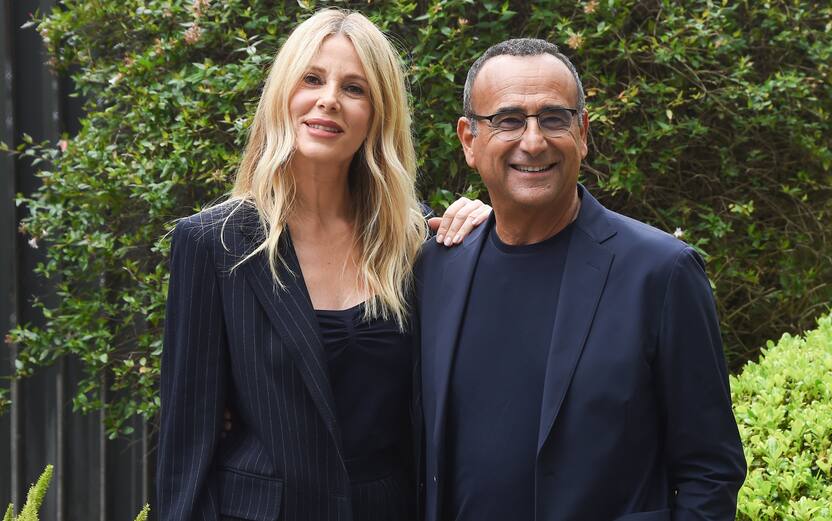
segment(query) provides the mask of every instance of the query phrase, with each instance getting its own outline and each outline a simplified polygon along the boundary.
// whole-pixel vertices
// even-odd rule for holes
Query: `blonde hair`
[[[293,208],[296,186],[289,167],[295,144],[294,126],[288,108],[289,100],[311,61],[327,37],[342,34],[352,42],[366,75],[373,112],[367,137],[350,165],[350,188],[355,209],[360,282],[371,295],[365,306],[367,317],[393,317],[403,329],[407,316],[407,296],[412,280],[412,267],[427,230],[415,191],[416,163],[411,131],[411,120],[402,64],[394,47],[378,28],[360,13],[331,8],[319,11],[298,26],[290,35],[274,59],[258,105],[230,199],[254,204],[266,237],[241,263],[262,252],[266,253],[275,283],[283,287],[277,272],[278,262],[285,263],[279,252],[279,243]]]

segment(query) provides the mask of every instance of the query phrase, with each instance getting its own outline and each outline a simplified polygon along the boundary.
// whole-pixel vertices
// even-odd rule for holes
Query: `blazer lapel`
[[[261,253],[240,266],[282,342],[289,351],[327,428],[332,436],[340,453],[342,445],[341,437],[335,414],[334,399],[328,374],[326,358],[316,319],[297,258],[287,229],[281,240],[281,253],[287,265],[278,264],[278,274],[285,287],[281,289],[273,280],[266,255]]]
[[[438,328],[434,353],[434,371],[436,395],[436,412],[433,439],[440,443],[443,439],[450,374],[472,281],[479,255],[494,222],[493,212],[486,224],[475,230],[463,244],[456,247],[455,255],[445,264],[440,287],[444,289],[440,293],[441,313],[437,318],[437,324],[429,326]]]
[[[537,449],[539,454],[555,422],[584,346],[613,261],[613,254],[599,243],[615,234],[605,219],[603,207],[581,187],[582,207],[571,237],[558,300],[558,304],[545,375]]]

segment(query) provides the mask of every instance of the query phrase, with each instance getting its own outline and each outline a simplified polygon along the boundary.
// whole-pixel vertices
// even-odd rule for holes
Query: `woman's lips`
[[[318,119],[310,119],[303,122],[309,130],[310,134],[323,137],[332,137],[337,135],[343,133],[343,129],[336,123],[330,120]]]

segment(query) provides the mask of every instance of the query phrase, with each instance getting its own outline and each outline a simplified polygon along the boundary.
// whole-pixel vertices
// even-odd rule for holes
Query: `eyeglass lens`
[[[496,115],[492,120],[491,124],[493,128],[499,132],[499,137],[509,140],[519,138],[524,132],[527,125],[527,118],[532,117],[537,117],[539,127],[544,135],[550,137],[554,137],[568,132],[572,122],[572,112],[566,109],[548,109],[536,115],[527,115],[521,112],[509,112]]]

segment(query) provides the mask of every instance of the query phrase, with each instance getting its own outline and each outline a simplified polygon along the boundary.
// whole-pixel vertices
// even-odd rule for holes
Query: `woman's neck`
[[[348,168],[326,167],[321,165],[307,164],[296,164],[293,161],[292,170],[296,186],[296,195],[295,204],[290,221],[290,225],[325,229],[334,226],[340,227],[346,222],[352,222],[354,215],[354,209],[348,183],[349,174]]]

